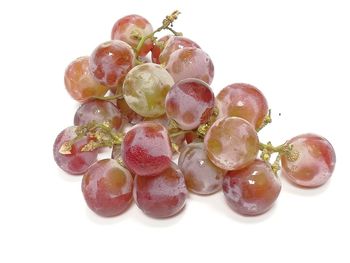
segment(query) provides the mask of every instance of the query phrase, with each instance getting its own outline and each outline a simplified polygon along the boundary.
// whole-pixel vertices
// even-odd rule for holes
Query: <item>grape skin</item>
[[[151,49],[152,54],[151,58],[153,63],[160,64],[159,57],[164,48],[166,44],[166,43],[171,36],[172,35],[166,35],[162,37],[155,43],[154,44],[152,50]]]
[[[147,64],[142,64],[135,67],[128,73],[125,79],[123,87],[124,98],[130,108],[140,115],[146,117],[159,117],[165,113],[165,99],[166,95],[174,83],[174,81],[170,74],[163,68],[160,65],[152,63],[145,63]]]
[[[279,179],[273,172],[270,165],[263,161],[256,159],[253,163],[240,170],[230,171],[225,175],[223,183],[223,191],[227,202],[231,208],[239,214],[252,216],[264,213],[269,210],[278,197],[281,190],[281,184]]]
[[[142,122],[137,124],[127,132],[124,138],[121,150],[123,162],[132,173],[143,176],[151,176],[149,175],[160,173],[170,166],[172,157],[172,151],[168,134],[166,128],[160,124],[151,122]]]
[[[186,47],[201,48],[198,44],[191,40],[185,37],[179,36],[173,36],[168,39],[164,48],[160,54],[159,57],[159,62],[162,64],[166,65],[168,62],[171,54],[175,52],[176,50],[185,48]]]
[[[78,58],[69,64],[65,71],[64,77],[64,81],[66,89],[72,98],[79,102],[83,102],[89,99],[94,96],[104,96],[108,90],[108,88],[102,85],[95,80],[92,76],[89,71],[89,57],[86,56]]]
[[[290,139],[288,142],[299,155],[297,160],[293,161],[288,160],[287,155],[282,155],[281,159],[282,169],[282,174],[290,181],[298,186],[307,187],[317,187],[322,185],[328,181],[334,171],[336,160],[335,152],[329,141],[319,135],[313,134],[303,134]]]
[[[192,143],[184,147],[179,156],[178,164],[180,169],[184,175],[187,188],[191,191],[198,194],[205,195],[212,194],[220,190],[221,190],[223,177],[225,175],[226,171],[219,168],[214,165],[208,158],[206,153],[205,148],[203,143]]]
[[[117,88],[123,81],[126,75],[131,69],[135,63],[135,55],[133,49],[126,43],[122,41],[118,40],[112,40],[99,45],[93,52],[89,60],[89,69],[94,78],[100,83],[104,85],[109,87],[111,91],[115,93]]]
[[[199,125],[207,122],[212,114],[215,104],[215,97],[210,87],[203,81],[196,79],[186,79],[176,83],[170,90],[166,97],[165,106],[166,112],[169,118],[175,120],[179,127],[184,130],[191,130],[197,128]]]
[[[74,117],[74,125],[79,126],[85,125],[92,121],[96,121],[97,123],[110,122],[112,129],[116,132],[120,130],[123,126],[123,118],[117,107],[113,103],[108,101],[98,100],[91,100],[81,105],[77,110]]]
[[[221,118],[221,117],[234,116],[243,118],[249,122],[257,129],[261,126],[268,112],[268,106],[267,101],[262,92],[255,87],[251,85],[242,83],[236,83],[227,86],[223,89],[219,93],[216,98],[217,105],[219,113],[218,117]]]
[[[100,215],[107,217],[119,215],[129,207],[132,201],[133,179],[129,171],[119,165],[117,161],[112,159],[105,159],[97,162],[90,167],[88,171],[84,174],[81,188],[87,204],[91,210]]]
[[[195,78],[200,79],[210,85],[213,79],[214,75],[214,66],[210,57],[205,52],[198,48],[193,48],[188,47],[177,50],[171,54],[168,62],[165,67],[170,74],[173,78],[175,82],[177,82],[187,78]]]
[[[72,175],[80,175],[86,172],[90,165],[94,163],[97,159],[97,150],[86,152],[81,152],[81,148],[88,143],[88,138],[83,138],[73,144],[71,150],[71,154],[61,154],[59,151],[62,145],[67,141],[73,140],[76,136],[75,130],[76,128],[74,125],[65,129],[58,134],[54,143],[53,147],[53,151],[54,159],[58,166],[63,170],[68,173]]]
[[[214,123],[209,129],[204,139],[206,149],[209,159],[217,166],[225,170],[235,170],[243,168],[255,160],[259,149],[259,142],[257,134],[254,128],[250,123],[243,119],[238,117],[227,117],[216,120]]]
[[[183,175],[176,165],[172,162],[171,166],[162,172],[148,177],[136,175],[134,182],[134,199],[137,205],[143,212],[149,216],[157,218],[164,218],[172,216],[180,212],[185,205],[187,195],[187,191]]]
[[[121,40],[129,44],[132,48],[136,49],[141,38],[151,34],[153,30],[152,26],[148,20],[141,16],[133,14],[135,15],[130,15],[120,18],[114,25],[112,29],[111,38],[113,40]],[[146,56],[148,52],[152,49],[153,43],[151,39],[147,39],[144,43],[140,50],[139,55],[143,57]]]

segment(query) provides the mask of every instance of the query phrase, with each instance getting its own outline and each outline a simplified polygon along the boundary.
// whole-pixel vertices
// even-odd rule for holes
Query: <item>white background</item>
[[[349,262],[350,182],[349,165],[349,132],[346,126],[349,120],[350,56],[350,9],[345,1],[128,1],[20,1],[12,0],[0,2],[0,112],[1,116],[0,141],[0,262],[266,262]],[[109,39],[111,27],[118,18],[133,13],[145,16],[156,27],[160,26],[163,16],[178,8],[183,11],[174,28],[197,42],[211,57],[215,66],[215,77],[212,86],[216,93],[226,85],[236,82],[245,82],[255,85],[263,91],[273,112],[273,123],[260,133],[261,140],[278,144],[295,135],[306,132],[315,132],[331,140],[337,155],[336,169],[329,183],[318,189],[306,190],[292,186],[282,179],[283,188],[277,203],[270,212],[258,217],[248,218],[237,215],[227,207],[221,193],[208,197],[190,195],[185,210],[176,217],[166,220],[156,220],[143,215],[135,205],[119,217],[107,219],[96,216],[87,208],[80,190],[81,177],[68,176],[58,168],[52,159],[52,144],[57,134],[64,128],[71,125],[77,104],[66,93],[63,82],[63,74],[66,66],[77,57],[90,54],[99,43]]]

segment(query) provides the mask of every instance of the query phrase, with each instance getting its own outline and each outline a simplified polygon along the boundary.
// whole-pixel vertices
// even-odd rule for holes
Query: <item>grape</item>
[[[207,133],[204,140],[205,145],[209,159],[217,166],[225,170],[236,170],[244,167],[253,162],[257,155],[259,148],[259,143],[257,134],[253,126],[244,119],[237,117],[227,117],[216,120]]]
[[[162,64],[166,65],[169,60],[171,54],[175,51],[179,49],[182,49],[186,47],[200,48],[200,46],[193,41],[185,37],[179,36],[172,36],[167,42],[164,48],[160,54],[159,57],[159,62]]]
[[[134,65],[135,61],[135,55],[133,49],[126,43],[122,41],[118,40],[113,40],[104,43],[98,46],[93,52],[90,58],[89,63],[89,69],[95,79],[102,84],[108,86],[112,92],[116,93],[116,89],[123,81],[126,75],[131,69]]]
[[[126,119],[130,124],[135,124],[141,122],[143,119],[143,117],[132,110],[128,105],[124,99],[119,99],[116,101],[116,105],[119,110],[121,113]]]
[[[91,100],[81,105],[76,112],[74,118],[74,125],[79,126],[84,125],[94,120],[99,123],[110,122],[111,126],[115,132],[121,129],[123,125],[123,119],[121,114],[116,106],[112,102],[100,100]]]
[[[174,51],[170,56],[168,63],[166,64],[166,68],[170,74],[173,78],[175,82],[188,78],[196,78],[202,80],[210,85],[213,79],[214,75],[214,66],[211,59],[205,52],[198,48],[185,48]]]
[[[136,175],[134,183],[134,198],[137,205],[144,213],[152,217],[163,218],[172,216],[176,214],[184,207],[186,199],[187,193],[183,175],[176,165],[172,162],[171,166],[162,172],[153,176],[148,176],[148,177]]]
[[[235,83],[237,84],[232,84],[226,87],[220,91],[216,98],[217,105],[219,112],[219,118],[223,117],[232,116],[241,117],[249,122],[257,129],[261,126],[268,112],[268,107],[267,102],[263,94],[258,89],[251,85],[242,83]]]
[[[242,169],[234,171],[230,171],[225,175],[223,183],[223,191],[227,202],[232,209],[240,214],[252,216],[261,214],[269,210],[279,195],[281,188],[281,184],[279,179],[273,172],[270,165],[263,161],[256,159],[254,162]]]
[[[298,158],[294,161],[289,160],[286,155],[282,155],[281,159],[282,167],[282,174],[292,182],[299,186],[308,187],[317,187],[325,183],[332,175],[336,161],[336,156],[333,148],[329,141],[322,137],[314,134],[303,134],[298,136],[297,136],[288,141],[288,144],[292,145],[294,151],[298,152]]]
[[[176,83],[170,90],[166,97],[165,106],[168,117],[176,121],[177,125],[184,130],[191,130],[197,128],[199,125],[207,122],[212,114],[215,102],[215,97],[210,87],[203,81],[196,79],[186,79]]]
[[[145,176],[160,173],[170,166],[172,155],[172,151],[168,134],[166,128],[160,124],[149,122],[144,122],[137,124],[127,132],[124,138],[121,151],[123,160],[128,169],[133,173],[138,175]]]
[[[57,137],[54,143],[53,149],[54,159],[59,167],[69,174],[75,175],[79,175],[85,173],[92,163],[93,164],[97,159],[97,150],[86,152],[81,152],[82,147],[88,143],[88,138],[83,138],[79,140],[73,144],[71,149],[70,154],[61,154],[59,151],[61,147],[64,143],[73,139],[77,136],[75,132],[76,127],[72,126],[63,130]]]
[[[111,35],[112,40],[121,40],[129,44],[132,48],[136,49],[141,38],[151,34],[154,30],[148,20],[141,16],[137,15],[129,15],[120,19],[114,24]],[[140,51],[139,56],[145,56],[152,49],[153,43],[151,39],[147,39],[144,43]]]
[[[102,85],[95,80],[90,73],[88,69],[89,65],[89,57],[80,57],[73,61],[66,69],[64,77],[64,81],[66,89],[72,98],[80,102],[83,102],[94,96],[104,96],[108,90],[108,88]]]
[[[181,170],[184,175],[187,188],[194,193],[201,194],[205,195],[214,193],[220,190],[222,186],[222,182],[225,171],[215,166],[208,158],[203,143],[192,143],[184,147],[180,154],[178,164]]]
[[[171,36],[172,35],[166,35],[162,37],[155,43],[154,44],[152,50],[151,49],[152,55],[152,62],[158,64],[160,64],[159,58],[160,54],[164,48],[166,44],[166,43]]]
[[[119,165],[117,161],[112,159],[105,159],[97,162],[90,167],[88,171],[84,174],[82,182],[82,191],[87,204],[91,210],[100,215],[106,217],[115,216],[122,213],[130,206],[132,199],[133,179],[129,171]]]
[[[146,117],[159,117],[165,113],[165,97],[174,82],[172,78],[166,70],[157,64],[151,63],[147,63],[136,66],[128,73],[125,79],[123,87],[124,98],[130,108],[140,115]]]

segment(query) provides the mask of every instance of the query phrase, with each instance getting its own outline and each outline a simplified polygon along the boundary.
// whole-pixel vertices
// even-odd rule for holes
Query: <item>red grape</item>
[[[263,161],[257,159],[248,166],[240,170],[230,171],[225,175],[223,183],[223,191],[226,198],[227,202],[232,209],[240,214],[253,216],[261,214],[269,210],[279,195],[281,188],[281,184],[279,179],[273,172],[270,165]]]
[[[168,63],[166,64],[166,68],[170,74],[173,78],[175,82],[188,78],[196,78],[202,80],[210,85],[213,79],[214,75],[214,66],[211,59],[205,52],[198,48],[185,48],[174,51],[170,56]]]
[[[223,117],[232,116],[241,117],[249,122],[257,129],[261,126],[268,112],[268,107],[267,102],[263,94],[258,89],[251,85],[242,83],[235,83],[237,84],[232,84],[226,87],[220,91],[216,98],[217,105],[219,112],[219,118]]]
[[[175,120],[179,127],[184,130],[191,130],[197,128],[199,125],[207,122],[212,114],[215,102],[215,97],[210,87],[203,81],[196,79],[187,79],[180,81],[173,85],[166,97],[165,106],[166,112],[169,118]]]
[[[148,20],[141,16],[137,15],[129,15],[119,19],[114,25],[112,31],[111,36],[112,40],[121,40],[129,44],[132,48],[136,49],[142,37],[149,35],[154,31],[151,25]],[[147,39],[144,43],[140,51],[139,56],[145,56],[152,49],[153,43],[151,39]]]
[[[99,161],[92,165],[84,175],[82,182],[82,191],[87,204],[91,210],[100,215],[108,217],[111,216],[115,216],[125,211],[130,206],[132,199],[133,179],[128,170],[119,165],[117,161],[112,159],[105,159]]]
[[[66,172],[73,175],[79,175],[85,173],[92,163],[93,164],[97,159],[97,150],[85,152],[81,152],[82,147],[88,143],[88,138],[83,138],[79,140],[73,144],[69,154],[62,154],[59,152],[61,147],[64,143],[73,139],[77,136],[75,132],[76,127],[72,126],[63,130],[57,137],[54,143],[53,150],[54,158],[58,166]]]
[[[153,176],[148,176],[148,177],[136,175],[134,183],[134,198],[137,205],[144,213],[152,217],[163,218],[172,216],[176,214],[184,207],[187,195],[187,191],[183,175],[176,165],[173,163],[166,170]]]
[[[94,120],[99,123],[110,122],[111,126],[115,132],[121,129],[123,125],[123,119],[121,114],[116,106],[112,102],[100,100],[91,100],[81,105],[76,112],[74,118],[74,125],[79,126],[84,125]]]
[[[201,194],[205,195],[214,193],[218,191],[222,188],[222,183],[223,177],[226,171],[219,168],[214,165],[208,158],[203,143],[192,143],[184,147],[184,148],[181,152],[178,163],[180,169],[184,175],[187,188],[194,193]]]
[[[287,155],[282,155],[281,159],[282,163],[282,174],[292,182],[299,186],[308,187],[317,187],[325,183],[332,175],[336,161],[336,156],[333,148],[329,141],[322,137],[314,134],[302,134],[291,139],[287,142],[293,147],[292,149],[298,153],[298,158],[294,161],[288,160]]]
[[[166,128],[160,124],[149,122],[143,122],[136,125],[126,133],[122,145],[122,157],[125,164],[131,172],[138,175],[145,176],[160,173],[170,166],[172,155],[172,151],[168,134]]]
[[[108,88],[102,85],[95,80],[90,73],[88,68],[89,66],[89,57],[80,57],[72,62],[66,69],[64,77],[64,81],[66,89],[72,98],[80,102],[83,102],[94,96],[104,96],[108,90]]]
[[[172,35],[166,35],[158,39],[156,43],[155,42],[151,51],[152,53],[152,62],[158,64],[160,64],[159,58],[160,54],[164,48],[166,44],[166,43],[171,36]]]
[[[135,55],[133,49],[126,43],[122,41],[118,40],[112,40],[104,43],[98,46],[93,52],[90,58],[89,63],[89,68],[94,78],[102,84],[108,86],[115,93],[117,88],[123,81],[126,75],[134,65],[135,61]]]
[[[159,57],[159,62],[162,64],[166,65],[169,60],[171,54],[177,50],[182,49],[186,47],[201,48],[198,44],[191,40],[185,37],[179,36],[173,36],[168,39],[164,48],[160,54]]]
[[[225,170],[235,170],[243,168],[255,160],[259,149],[259,142],[257,134],[253,126],[244,119],[237,117],[225,117],[217,120],[209,129],[204,140],[205,145],[209,159],[217,166]]]

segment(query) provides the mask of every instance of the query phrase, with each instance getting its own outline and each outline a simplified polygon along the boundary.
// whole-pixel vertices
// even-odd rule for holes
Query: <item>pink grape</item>
[[[136,49],[142,37],[145,37],[153,32],[152,26],[148,20],[141,16],[137,15],[129,15],[119,19],[114,25],[112,31],[111,36],[112,40],[121,40],[129,44],[132,48]],[[152,49],[153,43],[151,39],[147,39],[144,43],[140,51],[139,56],[145,56]]]
[[[112,159],[105,159],[97,162],[90,167],[88,171],[84,174],[82,182],[82,191],[87,204],[91,210],[100,215],[107,217],[119,215],[129,207],[132,201],[133,179],[129,171],[119,165],[117,161]]]
[[[209,159],[217,166],[225,170],[235,170],[240,169],[248,165],[254,161],[257,155],[259,148],[259,142],[257,134],[254,128],[250,123],[243,119],[238,117],[227,117],[216,120],[214,123],[209,129],[204,139],[206,149]]]
[[[137,124],[126,133],[122,145],[121,154],[122,152],[122,159],[127,167],[132,173],[143,176],[148,176],[154,174],[161,173],[170,166],[172,157],[172,151],[168,134],[166,128],[160,124],[149,122],[144,122]]]
[[[61,169],[70,174],[75,175],[80,175],[86,172],[90,165],[94,163],[97,159],[97,150],[85,152],[81,152],[82,147],[87,144],[89,140],[87,138],[83,138],[79,140],[73,144],[71,149],[70,154],[62,154],[59,152],[61,147],[64,143],[73,139],[77,136],[75,132],[76,127],[72,126],[67,128],[60,132],[56,139],[54,143],[53,149],[54,159],[57,164]]]
[[[156,43],[154,43],[152,50],[151,49],[152,54],[151,58],[153,63],[160,64],[159,58],[160,54],[163,50],[166,44],[166,43],[171,36],[172,35],[166,35],[158,39]]]
[[[146,214],[152,217],[163,218],[172,216],[178,213],[185,205],[187,191],[183,175],[176,165],[173,162],[170,167],[163,171],[152,176],[142,176],[136,175],[134,183],[134,199],[138,207]]]
[[[214,66],[211,59],[205,52],[198,48],[185,48],[177,50],[171,54],[168,62],[165,67],[173,78],[175,83],[184,79],[189,78],[196,78],[202,80],[210,85],[213,79],[214,75]]]
[[[238,83],[229,85],[220,91],[216,98],[217,105],[219,112],[219,118],[223,117],[234,116],[243,118],[249,122],[257,129],[261,126],[268,112],[268,105],[266,99],[260,90],[251,85],[242,83]]]
[[[122,41],[118,40],[113,40],[101,44],[95,49],[90,57],[89,64],[89,69],[95,79],[100,83],[104,85],[109,87],[111,91],[115,93],[118,85],[121,85],[126,75],[131,69],[135,63],[135,55],[133,49],[126,43]]]
[[[80,102],[84,102],[94,96],[104,96],[108,90],[107,86],[102,85],[93,78],[89,71],[89,57],[80,57],[75,60],[69,65],[65,71],[64,80],[65,85],[66,89],[72,98]]]
[[[215,101],[214,95],[210,87],[203,81],[196,79],[185,79],[174,84],[166,96],[165,105],[166,112],[169,118],[175,120],[179,127],[184,130],[191,130],[197,128],[201,124],[206,123],[209,119],[213,112]]]
[[[255,160],[254,162],[242,169],[234,171],[230,171],[225,175],[223,183],[223,191],[227,202],[231,208],[239,214],[252,216],[261,214],[270,209],[275,201],[278,197],[281,189],[281,184],[279,179],[273,172],[270,165],[261,160]]]
[[[108,101],[98,100],[91,100],[81,105],[77,110],[74,117],[74,125],[79,126],[84,125],[92,121],[95,121],[99,123],[110,122],[111,126],[112,126],[114,131],[118,131],[122,128],[123,124],[123,118],[117,107],[113,103]]]
[[[132,110],[129,106],[124,99],[119,99],[116,101],[116,105],[119,110],[124,118],[131,124],[136,124],[142,121],[143,119],[143,117]]]
[[[288,160],[287,155],[282,155],[281,159],[282,167],[282,174],[292,182],[299,186],[306,187],[317,187],[322,185],[328,181],[334,171],[336,160],[335,152],[329,141],[322,137],[314,134],[302,134],[291,139],[288,142],[298,154],[298,158],[294,161]]]
[[[192,143],[184,147],[184,148],[181,152],[178,163],[180,169],[184,175],[187,188],[191,191],[195,193],[205,195],[212,194],[220,190],[221,190],[223,177],[227,171],[221,169],[217,167],[209,160],[203,143]]]
[[[166,65],[169,60],[171,54],[175,52],[176,50],[185,48],[186,47],[201,48],[198,44],[191,40],[185,37],[179,36],[173,36],[168,39],[164,48],[160,54],[159,57],[159,62],[162,64]]]

